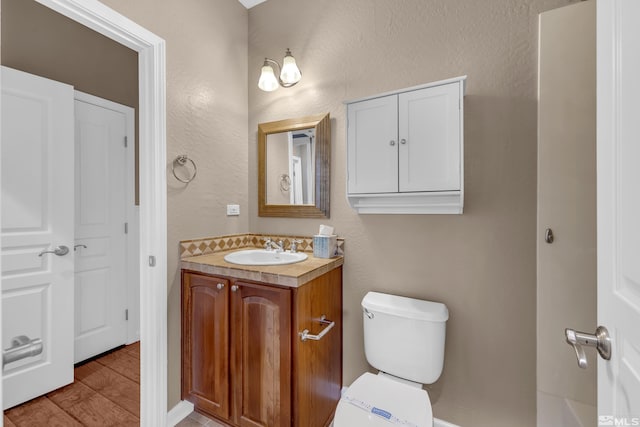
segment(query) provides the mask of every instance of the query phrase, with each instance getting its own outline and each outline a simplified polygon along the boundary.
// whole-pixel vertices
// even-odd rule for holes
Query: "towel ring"
[[[175,178],[181,182],[185,183],[189,183],[196,177],[197,171],[197,167],[193,159],[189,159],[187,155],[179,155],[173,160],[172,167],[172,171]],[[180,166],[186,167],[187,161],[191,162],[193,168],[193,172],[191,176],[185,179],[178,176],[175,171],[176,163]]]
[[[286,192],[290,191],[291,184],[291,180],[288,174],[281,174],[280,179],[280,187],[281,191]]]

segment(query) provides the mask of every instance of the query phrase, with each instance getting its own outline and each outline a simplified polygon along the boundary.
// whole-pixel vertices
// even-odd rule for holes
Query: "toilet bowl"
[[[448,310],[444,304],[369,291],[362,302],[364,328],[365,354],[370,365],[382,371],[378,374],[364,373],[349,386],[338,403],[333,423],[333,427],[387,427],[391,424],[410,427],[432,427],[434,420],[428,393],[421,386],[435,382],[442,372],[444,357],[445,324],[448,317]]]
[[[421,388],[405,384],[381,375],[366,373],[354,381],[342,397],[337,407],[333,424],[334,427],[389,427],[390,423],[408,427],[433,427],[433,417],[431,405],[427,392]]]

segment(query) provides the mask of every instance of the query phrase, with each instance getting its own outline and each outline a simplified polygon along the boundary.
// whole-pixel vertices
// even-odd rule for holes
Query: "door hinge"
[[[156,259],[155,256],[149,256],[149,266],[154,267],[155,267],[156,263]]]
[[[128,224],[126,221],[124,224],[124,233],[127,234],[128,234]]]
[[[129,314],[128,309],[125,309],[125,320],[128,321],[129,319]]]
[[[126,135],[124,138],[124,146],[125,148],[128,147],[128,138]]]

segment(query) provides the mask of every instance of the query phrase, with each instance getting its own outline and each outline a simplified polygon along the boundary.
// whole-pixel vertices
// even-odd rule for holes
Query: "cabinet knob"
[[[239,287],[236,285],[232,285],[231,289],[234,293],[235,292],[237,291]]]
[[[400,143],[404,145],[405,144],[407,143],[406,139],[401,139]]]
[[[222,290],[223,289],[225,285],[222,283],[218,283],[217,285],[217,289],[220,290]]]
[[[391,140],[390,143],[391,146],[395,146],[396,143],[395,140]]]

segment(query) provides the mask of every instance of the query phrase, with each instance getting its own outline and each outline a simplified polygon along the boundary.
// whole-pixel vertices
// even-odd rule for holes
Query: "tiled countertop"
[[[343,257],[339,256],[329,259],[317,258],[310,254],[307,260],[293,264],[269,266],[257,266],[230,264],[223,259],[226,254],[240,250],[251,249],[246,248],[216,252],[208,254],[181,258],[181,268],[202,273],[236,278],[290,287],[298,287],[344,264]]]

